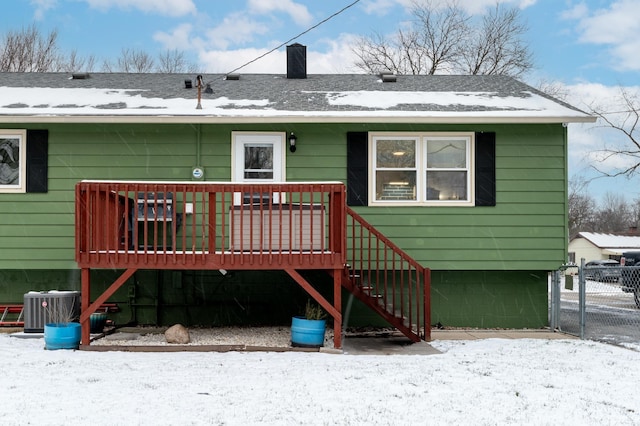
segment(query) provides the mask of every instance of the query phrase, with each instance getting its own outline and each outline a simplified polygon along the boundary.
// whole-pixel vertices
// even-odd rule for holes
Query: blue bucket
[[[81,324],[73,322],[71,323],[49,323],[44,325],[44,333],[45,349],[49,350],[66,349],[78,349],[81,338]]]
[[[107,320],[107,314],[102,312],[97,313],[92,313],[90,316],[90,333],[102,333]]]
[[[295,347],[303,347],[314,348],[323,346],[324,342],[325,329],[326,325],[326,320],[309,320],[300,316],[292,317],[291,336],[291,344]]]

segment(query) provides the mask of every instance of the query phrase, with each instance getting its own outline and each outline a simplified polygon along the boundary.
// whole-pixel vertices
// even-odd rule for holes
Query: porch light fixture
[[[296,146],[297,138],[296,136],[292,131],[289,137],[289,142],[290,146],[289,148],[291,152],[295,152],[296,150]]]

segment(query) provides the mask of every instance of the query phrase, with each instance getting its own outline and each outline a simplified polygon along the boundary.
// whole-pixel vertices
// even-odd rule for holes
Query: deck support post
[[[90,302],[90,268],[81,268],[81,312],[87,312],[89,308]],[[80,317],[81,329],[81,344],[86,345],[90,345],[90,320],[88,314],[83,320],[83,316]]]
[[[342,301],[341,302],[342,286],[341,280],[342,274],[342,270],[337,269],[333,271],[334,291],[334,308],[341,314],[338,316],[334,316],[334,348],[341,349],[342,345]]]
[[[82,305],[81,309],[80,322],[82,326],[81,337],[81,344],[86,345],[90,345],[90,315],[96,311],[110,297],[137,271],[137,268],[130,268],[126,270],[112,283],[110,287],[105,290],[93,303],[90,303],[90,268],[82,268],[82,288],[81,297]]]

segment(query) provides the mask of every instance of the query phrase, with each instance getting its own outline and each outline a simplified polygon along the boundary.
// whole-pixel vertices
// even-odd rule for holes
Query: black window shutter
[[[475,206],[496,206],[496,188],[495,157],[495,132],[477,132],[475,136]]]
[[[347,132],[347,205],[352,206],[368,206],[368,132]]]
[[[48,190],[48,130],[27,130],[27,147],[26,151],[27,159],[26,188],[26,192],[31,193],[46,193]]]

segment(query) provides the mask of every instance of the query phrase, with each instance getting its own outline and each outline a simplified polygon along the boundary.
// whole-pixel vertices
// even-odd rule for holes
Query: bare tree
[[[462,53],[458,60],[461,70],[466,73],[474,75],[481,74],[494,74],[518,76],[529,70],[533,67],[532,57],[528,45],[522,40],[528,29],[527,25],[521,22],[519,10],[514,8],[506,9],[498,5],[483,17],[481,26],[475,28],[470,37],[462,38]]]
[[[360,37],[352,49],[358,59],[355,65],[366,72],[373,73],[384,71],[392,71],[399,74],[432,74],[443,73],[498,74],[518,76],[530,70],[533,65],[528,47],[522,38],[528,28],[521,21],[520,11],[516,9],[503,9],[497,5],[479,24],[462,9],[456,0],[450,0],[442,7],[436,7],[435,2],[430,1],[413,4],[412,12],[414,19],[406,29],[399,29],[391,36],[385,37],[378,34],[370,37]]]
[[[369,73],[377,73],[381,71],[392,71],[399,74],[426,74],[431,75],[454,64],[461,52],[461,47],[460,41],[468,31],[469,16],[458,6],[457,2],[451,2],[442,9],[434,9],[430,1],[424,4],[414,3],[412,10],[414,20],[407,29],[398,29],[395,35],[386,38],[378,34],[371,37],[360,37],[354,46],[353,50],[358,59],[355,65]]]
[[[607,193],[602,201],[602,206],[597,210],[595,220],[597,225],[596,232],[613,233],[622,233],[627,232],[632,221],[632,212],[630,207],[623,196],[619,194]]]
[[[606,194],[598,204],[587,192],[589,181],[579,177],[574,177],[569,182],[568,212],[569,230],[569,237],[573,238],[579,232],[595,232],[619,234],[629,233],[631,229],[637,228],[640,223],[640,197],[630,204],[623,195],[610,192]]]
[[[640,198],[636,198],[631,204],[630,209],[631,207],[631,222],[629,226],[631,230],[632,227],[636,232],[638,232],[640,225]]]
[[[543,79],[540,79],[536,85],[536,88],[542,92],[557,99],[567,102],[570,94],[569,91],[565,85],[557,81],[551,81]]]
[[[122,49],[120,57],[117,58],[114,66],[110,61],[105,61],[103,64],[103,69],[107,72],[141,73],[153,72],[154,68],[154,60],[149,54],[143,51],[124,48],[126,49]]]
[[[597,171],[606,176],[612,177],[619,176],[633,177],[640,169],[640,94],[637,92],[631,92],[623,87],[619,88],[620,95],[616,100],[614,110],[608,110],[593,105],[590,112],[599,118],[604,125],[623,134],[625,140],[621,146],[607,146],[598,152],[601,154],[600,162],[604,164],[607,160],[615,158],[618,164],[625,164],[625,166],[617,168],[612,171],[606,171],[603,167],[593,166]]]
[[[196,66],[188,63],[183,52],[175,49],[173,50],[167,50],[158,56],[158,64],[155,71],[163,73],[195,72]]]
[[[569,237],[572,238],[579,232],[585,232],[594,231],[595,210],[596,204],[594,200],[586,191],[588,186],[588,182],[582,178],[577,177],[569,180],[568,213]]]
[[[59,71],[60,67],[60,58],[58,53],[57,40],[58,34],[55,29],[46,35],[41,34],[39,30],[34,24],[19,31],[10,31],[6,33],[0,41],[0,71],[7,72],[36,72]]]
[[[68,72],[77,72],[82,71],[89,72],[94,70],[95,66],[96,60],[95,56],[91,55],[87,57],[83,57],[79,56],[76,50],[73,50],[64,60],[61,66],[61,70]]]

